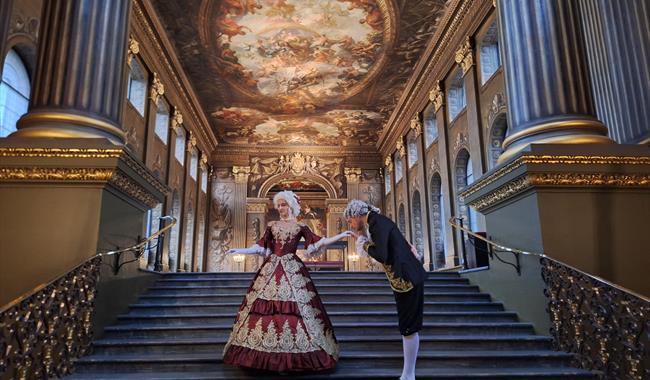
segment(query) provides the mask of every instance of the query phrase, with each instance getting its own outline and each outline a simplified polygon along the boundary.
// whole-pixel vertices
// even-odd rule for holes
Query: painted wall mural
[[[448,0],[410,0],[398,9],[398,2],[391,0],[189,0],[181,2],[153,2],[193,86],[217,136],[223,144],[354,146],[375,144],[382,127],[390,115],[421,53],[434,33],[445,10]]]

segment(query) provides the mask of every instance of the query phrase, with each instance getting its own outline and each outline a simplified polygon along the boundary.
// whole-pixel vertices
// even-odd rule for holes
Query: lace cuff
[[[310,244],[307,248],[305,254],[309,257],[314,257],[319,255],[325,252],[326,247],[324,243],[325,239],[321,239],[314,244]]]

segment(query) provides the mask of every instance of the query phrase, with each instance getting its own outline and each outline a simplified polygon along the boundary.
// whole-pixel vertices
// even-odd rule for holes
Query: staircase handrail
[[[641,299],[642,301],[650,302],[650,298],[644,296],[622,286],[615,284],[600,277],[583,271],[572,266],[566,263],[548,256],[548,255],[541,253],[513,248],[502,245],[478,234],[469,229],[454,222],[454,220],[462,220],[462,218],[456,217],[451,217],[449,220],[450,225],[455,228],[463,231],[469,235],[475,238],[483,241],[489,245],[503,251],[512,253],[515,255],[522,255],[533,256],[546,259],[566,267],[603,284],[612,287]]]
[[[512,248],[495,242],[472,231],[462,225],[462,218],[452,217],[448,222],[455,228],[475,239],[479,239],[489,245],[489,253],[494,254],[498,260],[515,267],[521,276],[521,266],[519,258],[522,255],[537,257],[541,265],[541,276],[545,284],[544,295],[547,299],[547,310],[551,323],[549,332],[555,349],[573,353],[577,364],[583,368],[598,372],[602,379],[613,380],[623,379],[640,380],[650,378],[650,344],[647,337],[650,333],[650,299],[626,288],[612,283],[600,277],[588,273],[541,253]],[[492,247],[505,252],[511,252],[517,260],[516,266],[499,258],[493,251]]]
[[[0,313],[3,313],[9,309],[27,298],[57,281],[71,272],[73,272],[84,266],[89,262],[102,257],[107,257],[120,255],[124,253],[133,252],[135,253],[135,260],[129,261],[130,262],[134,261],[140,258],[144,250],[150,242],[163,235],[177,223],[177,219],[169,215],[167,216],[160,217],[161,220],[167,220],[172,222],[161,229],[160,229],[142,241],[136,244],[126,248],[103,252],[99,252],[83,261],[63,274],[56,277],[47,283],[41,284],[23,294],[0,308]],[[124,264],[123,262],[120,266]]]

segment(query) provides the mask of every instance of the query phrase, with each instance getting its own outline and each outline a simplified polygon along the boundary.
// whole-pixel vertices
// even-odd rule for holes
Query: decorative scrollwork
[[[71,372],[74,360],[86,354],[89,350],[92,338],[92,317],[102,258],[98,256],[87,261],[65,275],[37,291],[30,296],[2,311],[0,317],[0,378],[21,379],[37,379],[58,378]]]
[[[577,363],[584,368],[602,372],[604,379],[631,379],[638,380],[650,378],[650,302],[547,258],[541,258],[542,275],[546,285],[545,294],[548,299],[548,310],[551,320],[551,327],[550,331],[557,349],[575,354]]]

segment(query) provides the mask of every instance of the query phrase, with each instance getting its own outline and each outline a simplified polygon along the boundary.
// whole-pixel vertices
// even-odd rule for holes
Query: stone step
[[[216,324],[233,323],[235,316],[231,313],[205,313],[187,314],[180,316],[173,316],[157,313],[153,313],[148,315],[134,315],[128,314],[119,316],[117,320],[117,325],[130,324],[140,324],[144,326],[156,326],[179,325],[190,323],[205,324]],[[490,322],[516,322],[518,318],[516,313],[510,312],[424,312],[424,322],[479,322],[483,321]],[[333,323],[342,322],[393,322],[397,320],[397,312],[359,312],[350,311],[346,312],[327,312]]]
[[[232,302],[243,301],[245,293],[239,294],[211,295],[144,295],[140,297],[138,302],[141,304],[170,304],[177,303],[190,304],[201,303],[224,302]],[[323,302],[342,300],[343,299],[350,302],[388,302],[395,299],[393,292],[386,292],[382,294],[372,293],[368,293],[360,291],[352,291],[346,294],[341,292],[334,293],[326,292],[318,292]],[[455,293],[435,293],[430,292],[424,295],[424,302],[441,302],[456,301],[461,302],[490,301],[490,295],[485,293],[463,293],[459,292]]]
[[[252,283],[252,278],[212,278],[203,279],[189,278],[185,279],[167,278],[155,281],[155,286],[168,285],[184,286],[211,285],[215,286],[224,285],[248,286]],[[387,284],[386,276],[374,278],[346,278],[328,277],[312,278],[317,287],[326,284],[356,287],[361,287],[365,285],[383,285]],[[426,280],[425,284],[470,284],[467,278],[451,277],[449,278],[430,278]]]
[[[117,339],[101,339],[93,343],[93,352],[100,355],[109,354],[137,354],[156,353],[160,354],[189,353],[216,353],[221,354],[227,339],[199,338],[184,339],[174,338],[121,338]],[[492,335],[477,336],[455,335],[453,336],[421,336],[420,341],[420,349],[429,351],[476,350],[548,350],[551,346],[551,338],[533,335]],[[393,351],[401,349],[402,341],[400,337],[388,337],[384,335],[365,335],[359,336],[337,337],[342,352],[359,350],[376,351]]]
[[[496,365],[512,367],[528,367],[533,365],[537,367],[565,367],[569,365],[572,355],[548,350],[544,351],[456,351],[448,352],[419,350],[417,367],[421,370],[458,366],[470,367],[491,367]],[[194,353],[190,354],[173,354],[159,355],[155,354],[137,355],[100,355],[96,354],[84,357],[78,360],[76,364],[77,371],[81,373],[87,371],[101,372],[114,371],[132,371],[153,370],[161,372],[182,370],[187,371],[211,371],[224,365],[219,357],[221,353]],[[339,360],[341,364],[349,362],[353,365],[362,366],[372,359],[373,367],[386,369],[397,368],[402,365],[403,359],[402,353],[396,350],[395,352],[382,352],[350,351],[341,353]]]
[[[244,278],[253,279],[255,272],[206,272],[196,273],[178,272],[176,273],[165,273],[161,274],[161,278],[173,278],[178,279],[199,278],[203,279],[210,278]],[[385,272],[379,272],[333,271],[310,271],[311,278],[330,277],[342,278],[355,277],[371,278],[376,277],[385,278]],[[427,272],[427,278],[433,279],[438,278],[460,278],[460,274],[457,272]]]
[[[144,295],[182,295],[207,294],[211,295],[232,294],[244,294],[248,291],[250,284],[245,286],[221,285],[179,286],[172,285],[156,286],[150,288]],[[474,285],[461,284],[435,285],[425,284],[425,293],[435,292],[436,293],[459,293],[479,292],[479,287]],[[392,295],[392,290],[386,281],[384,284],[374,284],[364,285],[361,289],[364,293],[383,294],[388,293]],[[336,284],[317,285],[317,291],[325,293],[338,291],[347,293],[351,290],[350,287]]]
[[[167,315],[183,315],[189,313],[231,313],[234,317],[241,305],[241,299],[237,302],[223,302],[192,304],[181,303],[159,304],[134,304],[130,305],[130,315],[138,315],[147,314],[153,312],[163,313]],[[424,302],[424,310],[447,311],[504,311],[503,304],[499,302]],[[395,300],[389,302],[349,302],[341,301],[324,303],[327,312],[342,311],[396,311]]]
[[[384,369],[371,366],[359,367],[352,363],[339,363],[336,369],[322,373],[309,372],[286,375],[281,375],[265,372],[246,370],[229,366],[223,366],[213,371],[197,372],[176,372],[138,371],[121,372],[113,371],[105,373],[76,373],[66,378],[72,380],[139,380],[143,379],[154,380],[176,380],[180,379],[189,380],[248,380],[253,379],[276,380],[298,379],[311,380],[323,380],[334,379],[339,380],[398,379],[401,373],[401,368]],[[455,367],[438,367],[434,369],[416,369],[416,376],[418,380],[444,380],[467,379],[498,380],[528,380],[533,379],[556,380],[579,379],[596,379],[595,375],[584,370],[566,367],[556,368],[529,367],[509,368],[496,368],[492,367],[476,368]]]
[[[231,332],[232,324],[207,324],[203,325],[197,324],[190,324],[175,326],[153,327],[146,327],[136,324],[134,325],[117,325],[106,327],[105,332],[105,338],[134,337],[170,337],[185,338],[196,337],[227,338]],[[420,332],[421,335],[450,335],[459,334],[484,335],[507,334],[533,334],[533,324],[517,322],[512,323],[504,322],[498,322],[490,323],[482,322],[480,323],[431,323],[425,324]],[[398,327],[396,323],[338,323],[333,326],[337,337],[351,336],[362,334],[394,336],[399,336]]]

